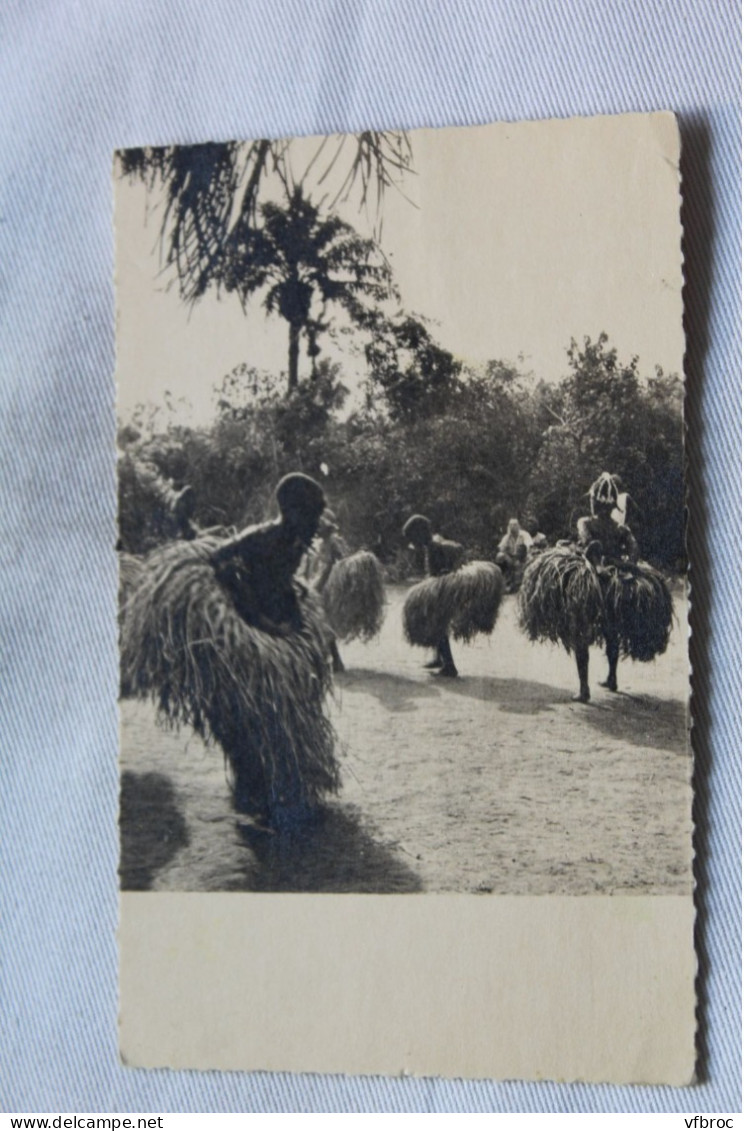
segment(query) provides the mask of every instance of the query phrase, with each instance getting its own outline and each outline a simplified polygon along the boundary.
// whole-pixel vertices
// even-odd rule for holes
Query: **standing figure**
[[[341,534],[333,511],[327,507],[321,517],[316,535],[308,553],[308,568],[307,575],[310,583],[319,593],[324,590],[331,572],[335,564],[350,555],[350,548]]]
[[[617,664],[621,654],[646,663],[665,651],[671,629],[673,610],[671,594],[663,576],[649,565],[638,560],[638,545],[629,527],[617,523],[613,517],[618,497],[617,478],[605,472],[589,488],[591,514],[577,520],[577,546],[561,546],[548,550],[528,565],[523,578],[519,609],[521,626],[532,640],[548,639],[560,643],[575,656],[580,684],[575,700],[585,703],[591,699],[588,680],[589,648],[593,643],[604,643],[609,665],[608,675],[601,685],[611,691],[617,691]]]
[[[546,535],[540,531],[538,520],[534,516],[530,516],[525,520],[524,527],[531,540],[528,550],[526,564],[528,564],[546,550],[549,544]]]
[[[577,520],[577,544],[598,573],[604,596],[611,586],[618,569],[625,571],[629,583],[632,577],[628,567],[636,564],[639,556],[637,542],[629,527],[617,521],[618,507],[618,487],[616,477],[604,472],[591,486],[589,492],[591,514]],[[599,684],[613,692],[617,691],[617,667],[620,651],[620,639],[614,619],[605,616],[604,637],[609,668],[607,678]],[[575,653],[580,680],[579,701],[589,701],[588,676],[588,647],[582,647]]]
[[[591,514],[577,520],[577,542],[587,559],[597,571],[604,596],[617,569],[635,564],[638,560],[638,546],[630,528],[617,522],[614,516],[617,511],[618,490],[616,477],[605,472],[590,486],[589,493]],[[617,691],[617,667],[620,651],[620,639],[615,624],[605,616],[604,637],[609,668],[607,678],[599,684],[613,692]],[[576,659],[580,682],[580,690],[576,701],[587,702],[590,697],[588,682],[589,647],[582,644],[577,648]]]
[[[337,791],[340,779],[332,729],[326,713],[325,698],[330,688],[329,633],[319,600],[294,578],[316,530],[325,504],[323,489],[306,475],[287,475],[275,489],[280,516],[228,539],[208,535],[163,546],[144,558],[142,576],[125,609],[121,632],[122,695],[154,699],[164,722],[189,725],[202,737],[220,744],[230,769],[235,806],[280,826],[288,813],[297,814],[314,806],[323,793]]]
[[[323,594],[334,566],[338,562],[343,560],[349,554],[349,549],[339,532],[334,513],[327,507],[320,520],[317,534],[308,552],[306,572],[311,585],[319,594]],[[330,642],[330,652],[333,671],[337,674],[345,670],[339,651],[335,631]]]

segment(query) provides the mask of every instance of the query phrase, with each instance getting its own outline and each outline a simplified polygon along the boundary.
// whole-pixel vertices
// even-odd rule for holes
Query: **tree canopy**
[[[364,238],[334,212],[335,205],[355,194],[361,207],[373,206],[375,235],[381,230],[383,198],[387,190],[411,172],[411,151],[406,133],[366,131],[360,135],[321,139],[305,163],[293,159],[299,143],[264,139],[250,143],[210,143],[205,145],[123,150],[116,155],[121,176],[139,179],[162,194],[160,250],[161,268],[174,273],[182,300],[191,305],[211,290],[237,293],[244,307],[260,291],[265,311],[283,318],[288,327],[288,391],[298,387],[301,340],[304,336],[313,374],[320,351],[319,338],[331,329],[328,307],[343,311],[353,326],[369,329],[380,316],[379,303],[397,297],[390,267],[375,238]],[[335,179],[336,191],[330,198],[326,185]]]
[[[314,374],[320,349],[319,337],[330,328],[327,311],[329,306],[342,309],[353,324],[364,329],[372,329],[381,318],[380,304],[396,296],[389,264],[373,240],[360,237],[351,226],[334,214],[325,215],[296,187],[286,207],[268,203],[260,207],[261,227],[238,224],[233,231],[221,281],[227,290],[237,292],[244,307],[254,294],[262,292],[264,309],[270,314],[277,314],[287,323],[289,332],[288,389],[292,392],[298,386],[300,341],[304,335]]]
[[[667,376],[659,368],[645,381],[639,373],[637,357],[623,364],[603,333],[595,342],[586,338],[581,346],[572,340],[568,351],[569,375],[557,386],[540,385],[536,404],[541,440],[530,482],[530,497],[543,525],[552,533],[569,532],[573,519],[587,509],[586,490],[601,469],[617,472],[631,498],[631,517],[644,531],[645,553],[657,558],[684,558],[684,482],[682,417],[683,385],[677,376]]]
[[[160,236],[162,265],[175,271],[181,297],[190,304],[224,278],[235,243],[233,237],[238,233],[238,246],[245,243],[247,231],[261,228],[260,205],[270,183],[274,185],[273,203],[288,205],[297,191],[306,196],[316,195],[318,209],[331,212],[340,201],[356,198],[360,206],[372,210],[376,237],[382,229],[384,195],[393,187],[399,187],[413,168],[410,141],[404,132],[365,131],[357,135],[343,135],[319,139],[309,159],[297,168],[296,152],[301,141],[262,139],[248,143],[228,142],[119,150],[115,161],[122,176],[143,181],[150,190],[159,190],[163,196]],[[333,194],[328,187],[332,182],[337,186]]]
[[[140,412],[121,429],[120,523],[131,539],[149,494],[138,485],[138,468],[149,467],[175,486],[191,483],[197,495],[197,522],[240,525],[266,517],[277,480],[289,470],[303,470],[323,480],[346,537],[355,546],[375,547],[394,572],[406,569],[400,529],[413,511],[426,513],[441,532],[459,540],[480,556],[491,557],[510,517],[531,518],[551,540],[570,536],[588,505],[587,488],[604,469],[620,476],[630,501],[630,519],[646,557],[670,568],[685,562],[681,380],[674,374],[641,375],[638,359],[621,360],[605,335],[569,344],[565,378],[549,385],[498,359],[469,367],[447,350],[426,318],[401,308],[390,265],[378,244],[385,194],[412,173],[412,152],[405,132],[369,132],[317,141],[262,141],[124,150],[116,156],[121,176],[142,180],[161,203],[160,264],[177,281],[181,300],[191,305],[211,290],[236,295],[244,307],[255,302],[287,325],[287,381],[244,364],[225,376],[217,392],[215,421],[203,428],[184,428],[153,412]],[[345,372],[322,351],[338,330],[337,320],[363,334],[364,399],[350,398]],[[335,212],[340,201],[353,199],[373,213],[373,234],[365,238]],[[309,360],[310,380],[299,380],[302,344]]]
[[[567,377],[557,385],[548,385],[506,363],[492,361],[478,370],[466,369],[435,342],[431,330],[421,323],[391,340],[412,371],[402,387],[383,378],[399,369],[381,366],[365,401],[350,412],[348,392],[341,367],[321,358],[313,381],[304,382],[287,394],[280,379],[245,365],[227,375],[217,393],[215,420],[205,428],[185,428],[153,418],[150,427],[126,427],[119,432],[124,459],[150,463],[178,487],[190,482],[197,495],[196,522],[242,526],[271,514],[273,488],[282,474],[301,469],[323,482],[346,539],[356,548],[375,548],[395,577],[404,573],[409,562],[400,534],[404,520],[415,512],[427,514],[439,532],[463,542],[474,555],[492,558],[510,517],[533,518],[551,541],[572,535],[577,517],[588,512],[587,488],[604,469],[619,475],[632,502],[628,518],[646,558],[669,569],[682,568],[685,560],[682,407],[682,382],[673,374],[641,375],[636,358],[623,363],[604,337],[569,345]],[[427,404],[425,370],[429,362],[443,378],[436,396]],[[134,490],[120,478],[122,513],[130,509]]]

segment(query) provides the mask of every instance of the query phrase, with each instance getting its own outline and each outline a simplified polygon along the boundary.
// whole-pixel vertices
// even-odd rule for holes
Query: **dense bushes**
[[[464,371],[415,324],[406,323],[391,347],[367,360],[371,370],[363,405],[352,411],[338,368],[321,361],[314,376],[287,396],[283,383],[244,366],[226,378],[218,394],[216,419],[206,428],[165,427],[121,430],[120,512],[123,547],[129,549],[137,511],[147,523],[147,503],[132,477],[132,462],[152,464],[177,487],[189,481],[197,492],[196,522],[203,526],[247,524],[273,513],[272,493],[277,480],[289,470],[303,470],[322,481],[345,536],[354,548],[372,548],[399,573],[406,562],[399,530],[410,513],[425,512],[439,531],[463,543],[477,556],[492,557],[510,516],[534,517],[551,541],[570,534],[579,515],[588,511],[587,487],[603,469],[619,474],[630,497],[628,517],[646,558],[670,569],[684,564],[684,501],[681,382],[658,371],[650,380],[639,375],[636,359],[622,365],[604,337],[569,348],[567,377],[557,386],[540,383],[501,363],[490,363],[480,372]],[[395,384],[395,364],[401,367],[405,380]]]

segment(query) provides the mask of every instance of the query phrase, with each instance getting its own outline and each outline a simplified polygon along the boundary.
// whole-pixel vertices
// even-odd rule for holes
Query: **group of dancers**
[[[377,557],[366,549],[351,554],[320,484],[302,473],[285,476],[276,487],[277,518],[234,535],[196,530],[189,513],[187,533],[139,558],[122,559],[120,612],[122,695],[154,699],[163,719],[188,726],[223,748],[236,805],[278,825],[283,814],[311,810],[324,793],[337,791],[341,779],[325,703],[334,673],[344,670],[338,641],[372,638],[381,628],[385,605],[384,571]],[[665,651],[672,620],[672,599],[663,576],[639,559],[637,543],[628,527],[617,520],[618,481],[604,472],[589,489],[590,514],[578,520],[574,542],[522,553],[518,529],[506,532],[515,542],[520,569],[519,624],[531,639],[559,642],[576,657],[580,703],[589,702],[588,663],[590,645],[604,643],[609,664],[605,688],[617,692],[617,665],[621,654],[645,661]],[[435,533],[428,518],[416,513],[403,525],[402,538],[423,556],[426,577],[410,588],[402,608],[405,637],[413,645],[434,650],[426,665],[437,676],[454,679],[458,674],[450,643],[493,632],[504,592],[514,579],[503,561],[468,561],[464,547]]]

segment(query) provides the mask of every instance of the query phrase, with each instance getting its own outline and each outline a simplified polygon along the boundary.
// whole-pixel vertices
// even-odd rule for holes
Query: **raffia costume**
[[[416,514],[404,525],[403,534],[411,545],[424,548],[428,578],[412,587],[405,600],[403,611],[404,634],[411,645],[435,649],[435,656],[426,666],[445,678],[458,676],[451,649],[450,636],[467,644],[477,633],[490,634],[495,625],[504,589],[503,577],[498,566],[491,562],[477,561],[464,565],[465,553],[462,546],[432,533],[429,519]]]
[[[339,531],[334,517],[331,512],[322,516],[311,572],[313,589],[321,595],[328,623],[334,634],[331,644],[331,655],[334,672],[342,672],[344,668],[337,642],[358,639],[369,641],[379,633],[383,622],[385,602],[384,571],[377,557],[371,552],[363,550],[352,553]]]
[[[328,661],[330,636],[319,600],[295,579],[295,573],[314,534],[325,502],[321,487],[308,477],[293,474],[280,482],[276,493],[280,518],[246,530],[232,539],[205,536],[156,549],[143,560],[143,575],[126,608],[121,631],[121,675],[123,695],[154,699],[162,718],[173,725],[188,724],[205,739],[220,743],[229,769],[236,806],[281,824],[281,815],[312,807],[324,793],[338,790],[340,782],[332,729],[324,705],[332,678]]]
[[[520,591],[519,606],[520,624],[531,640],[548,640],[561,644],[575,656],[580,684],[577,700],[588,703],[590,696],[588,680],[589,647],[593,644],[605,645],[609,668],[608,675],[602,686],[617,692],[617,664],[621,654],[645,663],[666,651],[674,615],[672,598],[665,578],[647,562],[639,561],[637,543],[628,526],[617,524],[612,517],[618,491],[616,478],[604,472],[590,489],[591,514],[577,521],[577,544],[547,550],[527,566]]]

